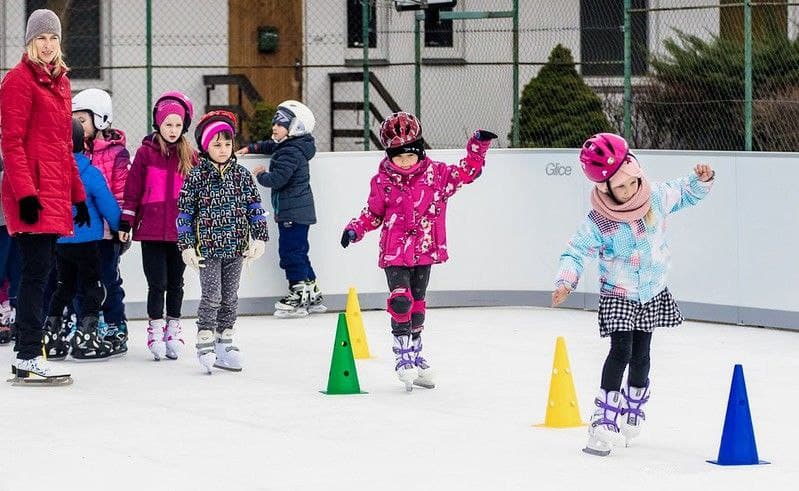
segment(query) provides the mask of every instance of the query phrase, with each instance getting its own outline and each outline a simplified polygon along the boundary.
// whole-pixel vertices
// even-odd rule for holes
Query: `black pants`
[[[16,346],[17,358],[23,360],[32,359],[42,354],[43,329],[44,321],[44,293],[50,270],[55,258],[55,247],[57,235],[51,234],[16,234],[16,238],[21,258],[22,266],[16,313],[17,337]]]
[[[423,300],[425,297],[431,270],[431,265],[426,266],[406,267],[391,266],[385,269],[389,291],[393,291],[397,288],[405,288],[409,289],[414,300]],[[424,310],[417,312],[413,312],[409,322],[398,322],[392,318],[391,321],[392,333],[396,336],[407,335],[411,334],[415,337],[419,336],[423,327],[425,316]]]
[[[56,246],[57,285],[50,304],[48,316],[61,316],[65,307],[71,304],[79,290],[82,294],[80,298],[80,312],[83,317],[98,317],[101,306],[105,296],[105,290],[101,281],[101,260],[99,252],[99,241],[77,244],[60,244]]]
[[[625,369],[629,364],[628,379],[628,385],[635,387],[645,387],[648,378],[650,367],[650,348],[652,333],[640,331],[617,331],[610,334],[611,344],[610,351],[604,365],[602,375],[601,388],[607,391],[619,391]]]
[[[166,315],[170,318],[180,318],[183,296],[183,277],[185,266],[176,242],[159,242],[141,241],[143,267],[148,286],[147,311],[150,319],[160,319],[164,317],[164,298],[166,293]]]

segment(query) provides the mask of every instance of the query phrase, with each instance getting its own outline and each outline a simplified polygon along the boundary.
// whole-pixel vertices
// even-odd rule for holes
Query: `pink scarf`
[[[632,223],[643,218],[649,210],[651,205],[651,188],[650,184],[646,178],[642,176],[640,185],[636,194],[629,200],[625,203],[619,204],[608,194],[602,192],[595,186],[592,191],[591,196],[591,204],[594,210],[611,221]]]

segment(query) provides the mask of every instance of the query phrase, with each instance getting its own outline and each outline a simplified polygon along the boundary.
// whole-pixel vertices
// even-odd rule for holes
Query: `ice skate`
[[[221,333],[217,333],[216,343],[214,348],[216,359],[213,365],[216,368],[238,372],[242,370],[242,358],[238,347],[232,344],[234,329],[226,329]]]
[[[13,325],[15,321],[15,309],[11,306],[7,300],[0,304],[0,345],[2,345],[10,343],[13,337]]]
[[[203,329],[198,331],[197,338],[197,342],[196,346],[198,359],[200,363],[209,374],[212,373],[212,368],[216,362],[216,356],[214,338],[214,332],[208,329]]]
[[[608,456],[613,447],[623,445],[625,440],[619,429],[617,422],[619,415],[623,413],[623,398],[620,392],[616,391],[607,392],[601,388],[599,393],[594,402],[597,407],[592,416],[588,430],[589,440],[583,451],[588,454],[600,456]]]
[[[165,332],[164,339],[166,351],[165,353],[166,357],[172,360],[176,360],[183,349],[184,345],[184,340],[182,336],[182,331],[180,319],[170,319],[168,320]]]
[[[417,368],[418,376],[414,379],[413,384],[421,387],[430,389],[435,388],[434,375],[434,370],[432,369],[427,361],[421,354],[423,346],[420,334],[416,339],[412,339],[412,355],[415,367]]]
[[[15,359],[12,365],[12,373],[16,376],[6,380],[15,386],[56,386],[73,384],[73,380],[69,372],[53,365],[42,356],[37,357],[29,360],[23,360]]]
[[[279,301],[275,303],[275,311],[274,316],[282,318],[304,317],[308,315],[308,300],[309,294],[305,282],[300,282],[291,286],[289,294],[284,297]]]
[[[126,321],[122,320],[119,324],[108,324],[108,329],[104,339],[112,345],[112,349],[113,351],[112,356],[120,356],[125,354],[128,350],[127,344],[128,338],[128,331]]]
[[[71,357],[76,360],[81,361],[100,360],[109,358],[113,352],[113,348],[112,344],[99,337],[97,330],[98,321],[98,317],[91,316],[87,316],[82,319],[81,325],[71,340]]]
[[[323,296],[316,280],[309,280],[305,282],[308,295],[308,305],[307,309],[309,313],[322,313],[327,311],[327,307],[323,303]]]
[[[627,386],[626,391],[622,388],[622,393],[625,405],[624,415],[621,419],[620,430],[624,436],[626,441],[626,445],[629,446],[630,442],[640,434],[645,418],[643,407],[648,401],[650,396],[650,382],[647,380],[645,387],[639,387]]]
[[[164,341],[166,322],[162,319],[154,319],[149,321],[149,324],[147,330],[147,345],[155,360],[159,361],[165,357],[166,353],[166,345]]]
[[[44,347],[47,359],[53,361],[65,359],[69,352],[68,330],[62,325],[62,316],[48,316],[45,323],[44,342]]]
[[[403,335],[401,336],[394,336],[394,345],[392,349],[395,355],[396,364],[395,369],[397,375],[399,379],[405,386],[407,392],[412,392],[414,382],[418,377],[418,373],[412,358],[413,350],[411,343],[411,335]]]

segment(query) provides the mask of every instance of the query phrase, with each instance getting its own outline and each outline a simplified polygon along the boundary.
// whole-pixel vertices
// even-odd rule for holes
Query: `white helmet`
[[[109,128],[113,120],[112,103],[110,95],[103,90],[95,88],[90,88],[82,91],[75,95],[72,100],[72,112],[83,111],[88,111],[92,113],[93,117],[93,122],[96,129],[101,131]]]
[[[311,110],[305,105],[300,102],[293,100],[287,100],[278,105],[275,117],[279,118],[280,109],[287,110],[291,119],[288,128],[288,137],[294,137],[312,133],[315,126],[315,118]]]

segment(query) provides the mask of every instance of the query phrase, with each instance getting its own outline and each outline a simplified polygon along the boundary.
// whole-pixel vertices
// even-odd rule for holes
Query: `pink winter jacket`
[[[360,241],[366,233],[383,225],[380,236],[379,267],[400,266],[410,267],[442,263],[448,259],[446,236],[446,213],[447,201],[462,185],[471,183],[481,174],[485,157],[490,141],[479,141],[472,137],[466,145],[467,154],[458,165],[449,165],[426,158],[409,172],[402,172],[387,159],[381,161],[377,174],[371,179],[371,189],[367,204],[359,217],[350,221],[346,228],[354,231],[356,235],[354,242]]]
[[[86,152],[93,166],[99,169],[105,178],[108,187],[121,207],[123,203],[124,193],[130,165],[130,154],[126,148],[126,138],[123,131],[111,128],[109,139],[95,139],[92,143],[91,152]],[[110,239],[111,236],[107,222],[104,226],[104,239]]]

